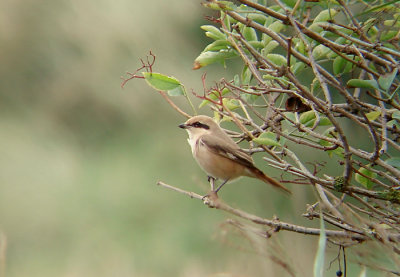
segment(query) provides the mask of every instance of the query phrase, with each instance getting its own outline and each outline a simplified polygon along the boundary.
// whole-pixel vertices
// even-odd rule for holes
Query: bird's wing
[[[200,138],[200,143],[207,147],[211,152],[239,163],[247,167],[251,168],[255,167],[253,161],[252,157],[234,143],[227,143],[223,140],[219,138],[214,136],[205,135]]]

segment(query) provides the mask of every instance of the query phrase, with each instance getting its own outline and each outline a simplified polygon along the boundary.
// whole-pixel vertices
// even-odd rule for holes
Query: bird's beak
[[[177,126],[180,128],[185,129],[189,128],[187,127],[189,126],[185,124],[185,123],[183,123]]]

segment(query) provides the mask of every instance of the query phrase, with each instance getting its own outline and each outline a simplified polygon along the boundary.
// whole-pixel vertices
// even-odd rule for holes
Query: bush
[[[231,80],[222,79],[202,94],[193,94],[203,100],[200,106],[209,105],[218,121],[229,120],[237,124],[242,132],[235,137],[250,142],[250,153],[266,152],[270,158],[265,158],[266,163],[282,171],[282,182],[308,184],[316,189],[316,204],[309,205],[304,217],[321,220],[321,228],[310,228],[291,224],[274,219],[270,220],[251,215],[221,203],[207,202],[212,206],[225,210],[255,223],[272,227],[275,231],[284,230],[305,234],[320,236],[320,244],[314,268],[315,277],[322,275],[323,257],[326,241],[339,245],[341,249],[355,247],[361,243],[379,245],[375,253],[384,253],[391,261],[380,262],[378,257],[373,265],[361,257],[357,262],[366,266],[400,275],[399,249],[400,229],[400,161],[398,140],[400,135],[399,63],[400,11],[398,1],[338,1],[309,0],[302,1],[284,0],[268,6],[262,1],[241,0],[233,2],[210,0],[203,5],[218,12],[218,16],[209,18],[212,24],[201,27],[212,41],[194,61],[194,70],[215,63],[226,63],[227,59],[241,59],[244,69]],[[130,78],[142,77],[163,96],[179,112],[188,117],[172,100],[173,96],[185,96],[196,115],[195,109],[183,85],[175,78],[152,72],[155,57],[151,55],[138,71],[146,71],[143,75],[131,74]],[[334,158],[340,174],[333,175],[323,162],[309,164],[306,159],[308,150],[320,152],[326,161]],[[362,144],[359,137],[364,137],[367,142]],[[199,195],[188,193],[195,198]],[[333,227],[328,229],[325,224]]]

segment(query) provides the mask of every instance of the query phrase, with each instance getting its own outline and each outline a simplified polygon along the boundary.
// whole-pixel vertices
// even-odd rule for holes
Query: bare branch
[[[264,225],[280,230],[290,231],[303,234],[310,235],[320,235],[320,229],[316,228],[309,228],[302,226],[297,225],[284,222],[276,219],[274,220],[265,219],[238,209],[232,207],[223,202],[219,199],[211,199],[207,197],[205,198],[196,193],[183,190],[167,184],[161,181],[160,180],[157,184],[168,189],[172,190],[190,197],[201,200],[205,199],[204,202],[208,207],[219,209],[243,219],[250,221],[257,224]],[[330,237],[337,237],[344,238],[352,240],[361,241],[368,240],[369,238],[365,236],[360,234],[352,233],[345,231],[325,230],[326,235]]]

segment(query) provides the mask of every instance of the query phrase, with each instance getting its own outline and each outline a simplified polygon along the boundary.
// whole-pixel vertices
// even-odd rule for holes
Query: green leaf
[[[142,73],[147,83],[152,87],[157,90],[164,91],[170,91],[175,89],[181,86],[181,84],[176,78],[167,76],[159,73],[149,72],[144,72]]]
[[[305,64],[302,62],[297,62],[291,65],[291,71],[296,75],[306,68],[307,68],[306,64]]]
[[[299,40],[295,45],[295,49],[302,54],[305,55],[306,51],[304,42],[301,40]]]
[[[205,51],[218,51],[224,49],[228,49],[230,47],[230,43],[226,40],[216,40],[207,46],[204,50]]]
[[[234,10],[236,6],[231,2],[229,1],[220,1],[216,2],[212,2],[202,3],[202,5],[208,8],[209,8],[220,11],[230,11]]]
[[[352,67],[352,63],[343,58],[339,56],[335,58],[333,62],[333,69],[334,75],[338,76],[351,71]]]
[[[347,61],[341,57],[339,56],[335,58],[333,62],[333,74],[337,76],[342,74],[343,72],[343,70]]]
[[[343,148],[339,147],[333,150],[328,150],[326,151],[328,155],[328,156],[332,158],[333,156],[334,155],[335,155],[340,158],[343,159],[344,159],[344,152]]]
[[[314,57],[314,58],[318,60],[326,57],[332,50],[329,48],[321,44],[320,44],[313,49],[312,54]]]
[[[267,26],[267,28],[276,33],[280,33],[281,31],[285,26],[282,22],[278,21],[275,21]],[[272,37],[269,36],[265,34],[262,35],[262,42],[263,40],[264,44],[267,44],[272,41]]]
[[[194,64],[193,69],[198,69],[211,64],[218,62],[223,62],[227,59],[232,58],[237,56],[236,52],[232,50],[227,50],[229,51],[221,51],[217,52],[211,51],[202,52],[195,60]]]
[[[283,0],[282,2],[286,5],[291,8],[293,8],[297,2],[296,0]]]
[[[182,85],[179,86],[171,90],[168,90],[167,92],[169,96],[184,96],[186,94]]]
[[[233,19],[225,13],[221,13],[221,17],[220,18],[224,23],[226,27],[228,32],[231,32],[231,24]]]
[[[393,112],[392,115],[392,119],[394,119],[400,122],[400,111],[397,110]]]
[[[322,22],[326,22],[332,20],[336,15],[339,11],[334,9],[328,9],[320,12],[315,18],[313,22],[313,23]]]
[[[262,54],[265,56],[274,50],[279,44],[278,42],[274,41],[270,41],[264,48]]]
[[[268,59],[273,63],[278,66],[282,66],[287,64],[286,63],[287,59],[283,56],[278,54],[267,54],[266,57]]]
[[[332,150],[326,150],[326,152],[331,158],[334,154],[335,155],[343,159],[344,157],[344,153],[343,148],[339,147],[336,148]],[[337,137],[337,132],[335,129],[335,127],[331,127],[331,128],[326,129],[323,134],[324,136],[329,138],[333,138]],[[328,147],[332,147],[333,145],[332,143],[322,139],[321,138],[318,142],[321,146]]]
[[[285,24],[282,23],[282,22],[278,20],[274,22],[268,26],[268,30],[269,29],[277,33],[279,33],[285,28]]]
[[[399,168],[400,168],[400,157],[393,157],[388,159],[384,162],[394,167]]]
[[[309,27],[312,31],[320,33],[323,30],[319,25],[320,22],[326,22],[331,20],[335,17],[338,12],[338,10],[332,9],[328,9],[321,11],[315,18],[313,22]]]
[[[391,120],[387,122],[387,125],[388,127],[400,129],[400,125],[398,121],[396,120]]]
[[[389,73],[379,77],[378,81],[379,85],[383,90],[388,91],[390,88],[397,74],[398,70],[397,68],[392,71],[394,72]]]
[[[254,41],[248,41],[251,46],[256,49],[260,49],[264,47],[264,43],[256,40],[252,40]]]
[[[244,93],[240,95],[240,98],[245,100],[245,102],[253,104],[251,103],[253,103],[261,96],[257,95],[246,93]],[[254,91],[251,89],[246,89],[249,91]]]
[[[300,119],[300,123],[305,124],[310,121],[316,118],[315,112],[312,110],[310,111],[308,111],[301,114]]]
[[[292,112],[286,112],[284,113],[285,117],[286,117],[290,120],[294,122],[296,121],[296,118],[294,113]]]
[[[322,212],[320,212],[320,234],[319,238],[317,254],[315,258],[314,265],[313,269],[314,277],[323,277],[325,256],[326,240],[326,235],[324,223],[323,216]]]
[[[274,146],[281,146],[281,144],[277,141],[276,136],[277,135],[271,132],[266,132],[264,133],[263,133],[258,137],[252,140],[256,143],[261,145]]]
[[[350,87],[366,88],[375,89],[379,89],[379,87],[377,81],[373,80],[354,79],[353,79],[352,79],[347,82],[347,86]]]
[[[238,74],[235,74],[233,80],[235,86],[240,86],[240,78]]]
[[[312,82],[311,87],[311,89],[310,87],[312,93],[314,94],[316,93],[319,88],[320,90],[321,84],[318,78],[316,77],[315,77]]]
[[[367,112],[366,117],[369,119],[367,120],[373,121],[377,119],[381,114],[381,111],[373,111],[368,113]]]
[[[242,85],[249,85],[251,81],[252,77],[252,73],[250,69],[246,66],[245,66],[242,71],[241,77],[242,83]]]
[[[314,126],[315,122],[317,119],[314,111],[312,110],[310,111],[309,111],[302,113],[299,120],[300,122],[301,123],[307,127],[311,127]],[[325,116],[321,116],[319,120],[318,126],[325,126],[332,125],[331,121],[326,117]]]
[[[215,40],[226,40],[226,38],[225,34],[221,32],[218,28],[212,25],[202,25],[200,28],[206,31],[206,36],[207,36]]]
[[[256,13],[250,13],[247,17],[252,20],[262,25],[264,25],[267,19],[268,18],[264,15]]]
[[[223,101],[224,106],[228,109],[230,110],[234,110],[240,107],[239,101],[236,99],[232,99],[224,98]]]
[[[250,27],[244,26],[244,29],[242,31],[244,38],[248,41],[256,41],[258,40],[257,35],[257,34],[254,28]]]
[[[371,189],[374,183],[369,179],[363,176],[364,175],[369,177],[372,178],[376,178],[377,176],[377,174],[371,171],[366,168],[359,168],[359,170],[358,171],[363,174],[363,175],[362,175],[358,173],[355,174],[355,180],[360,184],[364,186],[365,188],[370,189]]]
[[[320,117],[320,120],[317,126],[328,126],[332,125],[332,122],[326,117]],[[314,124],[316,120],[317,119],[315,119],[308,121],[305,125],[306,127],[310,127],[314,126]]]
[[[391,6],[391,5],[396,3],[400,1],[398,0],[392,0],[394,1],[384,2],[384,4],[376,5],[369,9],[359,14],[360,15],[362,15],[377,11],[381,10],[387,7],[387,6]]]

